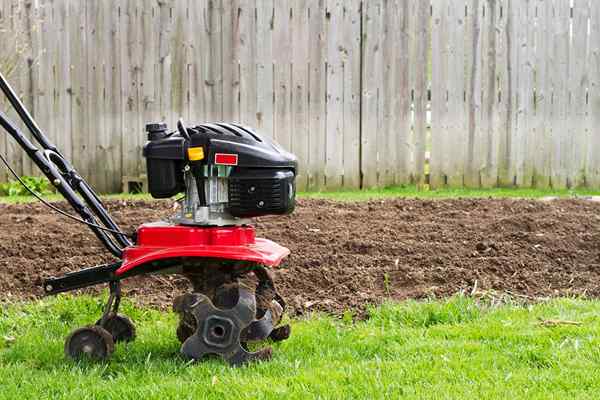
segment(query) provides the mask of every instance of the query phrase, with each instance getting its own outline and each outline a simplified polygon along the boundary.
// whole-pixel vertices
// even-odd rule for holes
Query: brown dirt
[[[387,298],[400,299],[451,295],[462,290],[493,290],[534,297],[581,294],[600,297],[600,204],[581,200],[564,200],[548,202],[529,200],[393,200],[347,203],[319,200],[300,200],[293,216],[261,218],[256,223],[258,234],[290,247],[292,254],[283,267],[275,273],[276,282],[295,315],[310,310],[320,310],[339,314],[348,309],[361,312],[367,304],[379,303]],[[40,286],[42,277],[54,276],[111,260],[99,243],[86,228],[56,215],[39,204],[0,205],[0,290],[7,301],[41,297],[43,291]],[[187,281],[177,276],[157,277],[134,277],[125,283],[125,292],[140,303],[163,307],[170,306],[173,297],[188,289]],[[110,211],[125,229],[132,230],[139,224],[169,216],[171,203],[162,201],[115,201],[109,203]]]

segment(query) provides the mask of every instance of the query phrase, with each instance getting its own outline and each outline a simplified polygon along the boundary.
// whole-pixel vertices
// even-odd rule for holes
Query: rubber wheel
[[[111,313],[105,322],[102,326],[105,330],[109,332],[112,336],[114,343],[123,342],[129,342],[134,340],[136,336],[135,326],[131,320],[127,317],[123,315]],[[101,326],[101,319],[96,322],[96,326]]]
[[[76,360],[83,358],[87,358],[95,360],[105,360],[111,355],[114,350],[114,342],[110,332],[99,326],[91,326],[78,329],[71,333],[66,340],[65,345],[65,352],[66,356]]]

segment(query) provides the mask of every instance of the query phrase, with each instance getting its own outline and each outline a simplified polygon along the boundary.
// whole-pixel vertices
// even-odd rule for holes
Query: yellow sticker
[[[192,148],[188,148],[188,157],[190,161],[199,161],[204,159],[204,152],[203,147],[190,147]]]

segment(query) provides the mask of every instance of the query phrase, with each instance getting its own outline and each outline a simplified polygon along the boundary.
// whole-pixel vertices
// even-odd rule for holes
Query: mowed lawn
[[[273,361],[233,369],[216,359],[191,364],[179,357],[179,345],[174,333],[177,322],[175,314],[136,308],[127,302],[123,310],[136,321],[139,339],[130,344],[118,346],[110,361],[103,363],[75,362],[65,359],[63,352],[63,339],[74,328],[94,321],[101,312],[102,298],[62,296],[22,305],[3,305],[0,320],[0,399],[53,398],[93,399],[258,398],[278,399],[301,398],[380,398],[483,399],[508,398],[545,399],[600,398],[600,302],[576,299],[549,300],[530,305],[504,301],[501,305],[460,295],[444,301],[437,300],[389,304],[373,310],[367,320],[355,322],[350,314],[338,319],[329,316],[315,315],[292,321],[293,335],[288,341],[275,344]]]

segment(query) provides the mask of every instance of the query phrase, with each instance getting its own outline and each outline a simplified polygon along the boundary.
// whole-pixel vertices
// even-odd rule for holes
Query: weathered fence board
[[[225,120],[249,124],[298,155],[300,166],[298,185],[300,189],[386,186],[396,184],[426,184],[435,187],[484,187],[512,185],[562,188],[577,186],[600,187],[600,158],[595,150],[600,144],[600,5],[596,0],[115,0],[100,1],[50,0],[28,1],[8,0],[0,2],[0,66],[48,135],[83,174],[101,191],[120,191],[121,177],[142,175],[145,169],[141,151],[145,140],[144,123],[164,120],[172,126],[182,116],[188,123]],[[0,149],[20,175],[38,174],[16,143],[0,134]],[[6,171],[0,170],[0,182],[7,179]]]
[[[325,176],[326,154],[325,150],[326,126],[326,100],[323,94],[326,87],[326,48],[325,44],[326,34],[326,0],[308,0],[309,14],[309,29],[308,40],[310,44],[308,60],[309,64],[309,122],[308,126],[309,146],[308,163],[304,166],[308,174],[308,189],[315,190],[325,186]]]

